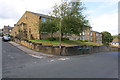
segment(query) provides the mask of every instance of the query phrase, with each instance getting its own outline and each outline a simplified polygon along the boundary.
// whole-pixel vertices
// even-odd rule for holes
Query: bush
[[[88,40],[78,40],[76,41],[84,42],[88,42]]]
[[[57,39],[53,37],[49,38],[46,39],[50,41],[55,41]]]
[[[69,40],[69,38],[63,38],[60,40],[64,41]]]
[[[47,40],[52,41],[59,41],[59,37],[54,38],[56,37],[50,37],[52,38],[47,38]],[[61,38],[62,41],[70,40],[68,38]]]
[[[84,40],[84,42],[88,42],[88,40]]]

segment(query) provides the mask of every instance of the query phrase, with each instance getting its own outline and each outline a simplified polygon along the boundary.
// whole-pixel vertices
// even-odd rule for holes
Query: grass
[[[70,40],[66,40],[61,42],[61,46],[73,46],[86,45],[94,45],[99,46],[103,44],[100,44],[92,42],[86,42],[74,41]],[[55,41],[43,40],[29,40],[36,43],[42,43],[44,45],[48,45],[59,46],[60,44],[60,42],[59,41]]]

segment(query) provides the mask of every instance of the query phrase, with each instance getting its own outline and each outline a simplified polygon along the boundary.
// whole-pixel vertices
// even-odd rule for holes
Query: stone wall
[[[42,43],[36,43],[26,40],[15,39],[17,38],[11,40],[13,40],[13,41],[27,47],[28,48],[32,49],[32,50],[45,53],[57,55],[65,55],[63,56],[73,55],[88,54],[96,53],[101,52],[116,51],[120,51],[120,49],[119,48],[115,48],[107,46],[91,46],[93,45],[90,46],[86,45],[78,46],[74,46],[68,47],[62,46],[61,48],[58,46],[46,45],[42,45]]]
[[[110,51],[120,51],[120,48],[116,47],[112,47],[111,46]]]

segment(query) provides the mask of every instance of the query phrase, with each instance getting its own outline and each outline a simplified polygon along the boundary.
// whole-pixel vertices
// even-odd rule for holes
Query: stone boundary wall
[[[102,45],[104,46],[97,46],[87,45],[77,46],[73,46],[69,47],[61,46],[61,49],[59,46],[47,45],[42,45],[42,43],[35,43],[27,40],[23,40],[15,38],[16,39],[13,39],[11,40],[22,45],[35,51],[46,53],[51,54],[58,55],[62,55],[66,56],[73,55],[88,54],[96,53],[101,52],[116,51],[120,51],[120,48],[115,48],[107,46]]]

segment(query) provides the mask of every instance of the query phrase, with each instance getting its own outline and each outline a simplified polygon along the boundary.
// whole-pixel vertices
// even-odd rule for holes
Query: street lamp
[[[62,37],[61,32],[61,26],[62,22],[61,24],[62,20],[62,12],[61,10],[60,19],[60,25],[59,30],[60,36],[59,34],[59,39],[60,45],[59,43],[60,52],[60,56],[61,54],[61,35]],[[63,2],[63,1],[64,0],[61,0],[61,6]]]

